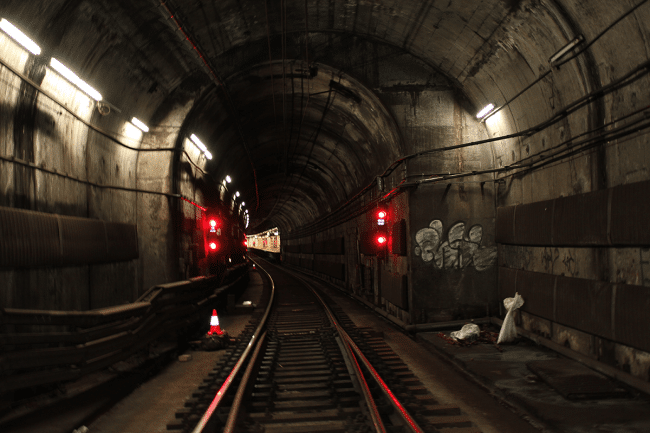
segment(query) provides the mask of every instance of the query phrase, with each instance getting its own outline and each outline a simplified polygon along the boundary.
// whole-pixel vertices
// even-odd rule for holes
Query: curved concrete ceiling
[[[215,157],[206,167],[217,182],[229,174],[251,210],[253,229],[297,227],[328,213],[369,183],[405,152],[403,133],[382,102],[388,82],[406,89],[415,81],[428,88],[451,88],[472,114],[489,102],[500,105],[517,96],[501,113],[501,122],[488,131],[491,136],[525,130],[553,116],[559,109],[612,79],[640,63],[630,53],[643,49],[626,46],[626,53],[615,53],[616,41],[606,40],[548,76],[550,56],[578,35],[590,38],[630,7],[601,1],[587,3],[579,0],[415,0],[411,1],[347,0],[236,0],[215,2],[206,0],[124,0],[98,1],[66,0],[35,2],[12,0],[1,6],[4,14],[24,28],[32,28],[47,50],[74,64],[95,81],[112,104],[146,113],[144,117],[154,125],[163,118],[171,102],[180,103],[191,95],[197,101],[180,122],[180,129],[200,135]],[[567,121],[575,134],[601,123],[606,114],[597,104],[585,108],[583,119]],[[493,145],[493,163],[504,165],[521,154],[514,140]],[[644,36],[638,24],[630,23],[627,28],[635,38]],[[546,78],[518,96],[542,75]],[[596,180],[598,172],[585,175]]]

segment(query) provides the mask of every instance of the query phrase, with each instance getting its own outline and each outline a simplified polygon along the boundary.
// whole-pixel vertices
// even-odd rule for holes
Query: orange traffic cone
[[[210,322],[210,329],[207,335],[211,335],[215,334],[219,336],[223,335],[224,333],[221,329],[219,323],[218,315],[217,314],[216,309],[213,309],[213,311]]]

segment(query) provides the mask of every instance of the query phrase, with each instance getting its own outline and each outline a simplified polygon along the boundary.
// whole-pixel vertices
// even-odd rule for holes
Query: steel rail
[[[352,339],[343,328],[339,325],[330,309],[314,287],[302,278],[295,275],[293,276],[304,283],[314,294],[319,300],[324,307],[331,320],[335,325],[338,332],[353,351],[357,358],[361,360],[375,381],[380,387],[383,392],[388,398],[394,408],[400,415],[412,433],[424,433],[424,431],[417,423],[398,399],[386,384]]]
[[[236,419],[239,413],[245,390],[252,373],[255,363],[268,331],[265,330],[257,344],[254,352],[243,376],[229,413],[223,433],[231,433],[234,431]]]
[[[251,259],[252,262],[268,276],[271,282],[271,293],[269,302],[267,308],[256,329],[248,343],[244,351],[217,393],[206,411],[191,433],[202,433],[208,422],[223,399],[225,395],[245,361],[251,351],[258,343],[262,341],[261,334],[262,330],[266,324],[269,314],[273,304],[275,292],[275,286],[273,280],[270,276],[267,271],[260,267],[255,261]]]
[[[348,368],[354,368],[354,374],[350,373],[351,378],[356,377],[365,399],[376,433],[388,433],[384,425],[369,387],[358,361],[348,342],[349,338],[342,338],[340,344],[342,347],[342,355],[348,358]],[[250,373],[254,360],[257,355],[258,349],[256,349],[256,353],[252,358],[245,374],[246,378],[242,380],[226,424],[223,433],[232,433],[235,427],[234,423],[240,406],[246,384],[250,377]],[[331,324],[338,330],[340,335],[342,330],[335,317],[326,305],[310,285],[300,278],[296,278],[308,287],[321,303],[326,313]],[[257,266],[265,272],[274,286],[273,280],[267,271],[257,264]],[[260,343],[257,348],[261,347]]]

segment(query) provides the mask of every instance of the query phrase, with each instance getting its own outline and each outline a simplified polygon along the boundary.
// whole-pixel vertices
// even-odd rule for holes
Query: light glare
[[[206,157],[208,160],[212,160],[212,154],[208,151],[206,150],[204,153]]]
[[[479,120],[480,119],[484,117],[490,112],[494,109],[494,105],[491,103],[490,103],[481,110],[476,116]]]
[[[146,125],[138,119],[134,117],[133,117],[131,121],[131,123],[137,127],[144,132],[148,132],[149,130],[148,126]]]
[[[226,177],[226,181],[229,183],[231,183],[232,180],[230,176],[228,174]]]
[[[239,197],[240,195],[239,191],[238,190],[235,194],[236,197]]]
[[[0,21],[0,28],[21,45],[35,55],[40,55],[41,51],[41,48],[21,31],[8,21],[3,18]]]
[[[207,148],[199,139],[195,134],[191,134],[190,138],[193,143],[202,151],[204,152],[208,149]]]
[[[84,92],[97,101],[102,101],[102,95],[88,84],[82,80],[73,72],[56,59],[52,58],[50,63],[51,67],[68,80]]]

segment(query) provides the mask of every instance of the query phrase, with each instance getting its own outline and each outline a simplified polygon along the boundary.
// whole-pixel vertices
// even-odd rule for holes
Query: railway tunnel
[[[40,1],[4,0],[0,6],[0,219],[0,307],[5,317],[13,310],[91,311],[136,303],[151,287],[197,277],[197,241],[193,224],[208,207],[224,204],[250,235],[276,228],[282,238],[279,262],[325,280],[361,300],[404,329],[416,331],[441,323],[504,317],[503,299],[518,293],[525,299],[516,324],[533,338],[599,364],[643,389],[649,379],[650,235],[647,226],[650,198],[648,133],[650,7],[645,0],[612,2],[571,0],[420,0],[407,2],[375,0],[251,0],[214,2],[205,0],[70,0]],[[21,330],[5,321],[5,335]]]

